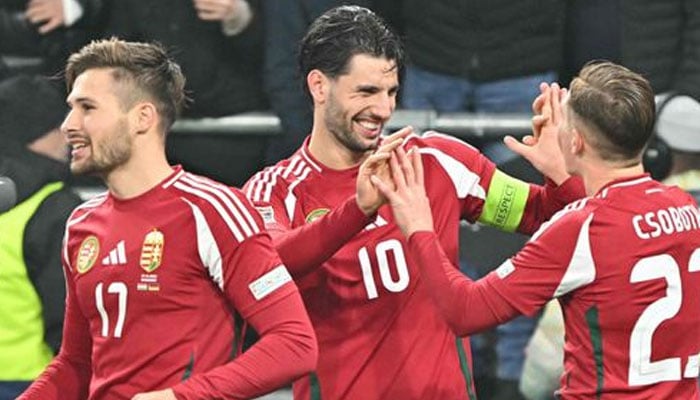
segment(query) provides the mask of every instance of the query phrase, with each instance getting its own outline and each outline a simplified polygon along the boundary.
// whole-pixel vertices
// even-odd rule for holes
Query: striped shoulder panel
[[[298,154],[288,160],[289,162],[269,167],[255,174],[253,178],[246,184],[245,194],[252,202],[256,203],[260,202],[267,203],[271,201],[273,190],[279,187],[281,181],[284,181],[287,188],[287,192],[289,192],[308,176],[314,168],[314,165],[310,164],[307,159]]]
[[[259,233],[261,230],[251,212],[251,208],[237,191],[223,184],[204,177],[189,173],[184,173],[164,185],[171,186],[176,189],[187,194],[186,196],[191,204],[208,204],[224,222],[239,243],[246,239]]]
[[[438,132],[434,131],[426,131],[421,137],[428,140],[433,139],[444,140],[456,145],[466,147],[472,150],[476,150],[478,151],[475,147],[468,143],[460,139],[453,136]]]
[[[67,227],[71,226],[82,221],[88,215],[98,207],[104,203],[108,197],[108,193],[109,192],[105,191],[78,205],[72,212],[68,218],[67,223]]]
[[[547,221],[541,224],[539,228],[531,237],[528,241],[533,241],[539,237],[550,226],[554,223],[559,220],[563,217],[573,212],[576,212],[583,209],[587,205],[590,198],[583,198],[574,201],[568,204],[558,211]]]
[[[96,209],[105,202],[108,197],[108,192],[105,191],[84,202],[76,207],[68,218],[65,226],[62,250],[62,256],[64,264],[72,271],[73,271],[68,252],[68,248],[67,244],[69,239],[71,227],[83,221]]]
[[[452,136],[432,131],[426,131],[420,136],[414,134],[408,135],[404,141],[404,147],[417,147],[420,154],[433,156],[451,180],[458,198],[463,199],[470,195],[481,199],[486,199],[486,190],[481,184],[481,177],[469,168],[452,154],[445,150],[449,148],[453,153],[462,151],[479,152],[474,147],[463,141]]]

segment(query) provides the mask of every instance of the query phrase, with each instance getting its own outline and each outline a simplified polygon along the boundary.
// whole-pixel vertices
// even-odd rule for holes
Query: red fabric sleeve
[[[87,320],[83,316],[77,303],[74,281],[70,273],[65,268],[67,287],[66,307],[63,331],[63,340],[59,354],[55,357],[45,370],[18,399],[23,400],[84,399],[88,398],[88,390],[91,377],[91,353],[92,341]]]
[[[294,291],[249,318],[249,322],[262,337],[249,350],[227,364],[202,374],[194,375],[186,381],[173,387],[176,397],[181,400],[202,399],[244,399],[253,398],[274,390],[315,368],[318,353],[318,349],[315,335],[298,292]]]
[[[530,190],[523,218],[518,228],[519,232],[530,235],[536,231],[544,221],[550,219],[552,215],[568,204],[574,201],[585,197],[585,190],[582,179],[577,176],[572,176],[561,184],[557,186],[554,182],[547,178],[544,186],[530,184]]]
[[[439,239],[434,232],[416,232],[409,237],[408,244],[408,255],[410,260],[418,265],[427,288],[439,311],[452,330],[459,336],[466,336],[501,324],[521,314],[495,291],[491,289],[485,280],[473,281],[461,273],[452,265],[439,243]]]
[[[358,207],[354,196],[349,198],[339,207],[313,222],[296,228],[284,231],[276,230],[269,231],[273,238],[274,244],[283,262],[293,277],[298,278],[313,271],[329,258],[347,242],[371,222],[372,218],[365,215]]]

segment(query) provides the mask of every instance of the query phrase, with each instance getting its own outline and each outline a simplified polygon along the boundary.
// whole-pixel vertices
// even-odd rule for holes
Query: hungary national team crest
[[[330,210],[326,208],[318,208],[320,209],[316,209],[309,213],[306,217],[306,223],[310,223],[326,214],[327,214],[331,211]]]
[[[154,229],[145,236],[141,251],[140,260],[140,265],[148,274],[155,270],[161,265],[164,245],[164,237],[163,233],[156,229]]]
[[[99,253],[100,245],[96,236],[92,235],[84,239],[79,248],[76,263],[76,268],[79,273],[85,273],[94,265]]]

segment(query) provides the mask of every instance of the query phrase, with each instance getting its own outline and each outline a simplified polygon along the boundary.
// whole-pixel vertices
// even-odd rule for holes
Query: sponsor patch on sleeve
[[[515,267],[514,266],[510,260],[507,260],[501,264],[495,271],[499,278],[503,279],[515,271]]]
[[[280,265],[256,280],[249,285],[251,292],[256,300],[260,300],[282,286],[286,283],[291,281],[292,279],[285,266],[284,265]]]
[[[256,207],[265,225],[274,224],[275,222],[274,209],[270,206],[266,206],[264,207]]]

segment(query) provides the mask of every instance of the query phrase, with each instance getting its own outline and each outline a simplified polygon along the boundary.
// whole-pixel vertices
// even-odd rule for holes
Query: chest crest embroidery
[[[156,229],[154,229],[145,236],[141,250],[140,261],[140,266],[148,273],[150,273],[157,269],[161,264],[163,255],[164,243],[164,236],[162,232]]]

